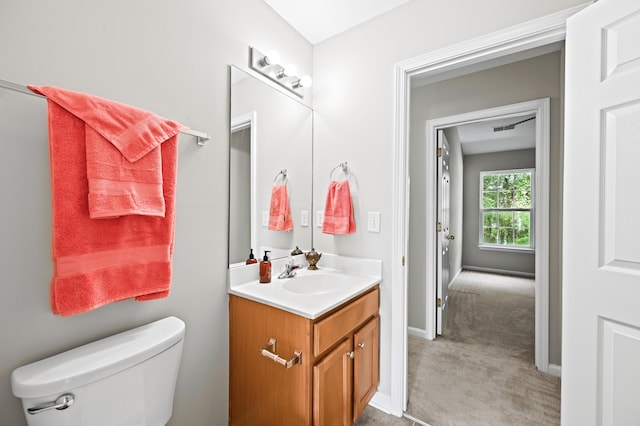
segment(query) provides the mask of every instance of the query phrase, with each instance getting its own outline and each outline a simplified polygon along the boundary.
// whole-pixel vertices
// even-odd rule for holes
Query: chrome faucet
[[[285,264],[285,268],[284,271],[279,274],[278,277],[280,279],[296,277],[296,269],[302,268],[303,265],[297,264],[294,263],[294,259],[292,258]]]

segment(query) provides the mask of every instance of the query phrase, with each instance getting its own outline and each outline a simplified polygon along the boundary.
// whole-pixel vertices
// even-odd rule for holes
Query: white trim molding
[[[535,343],[536,350],[535,363],[539,370],[547,372],[548,368],[549,292],[549,273],[548,269],[549,253],[549,185],[550,177],[549,162],[550,140],[550,98],[544,98],[429,120],[426,125],[426,172],[427,176],[426,193],[427,200],[434,200],[437,192],[436,181],[436,169],[432,165],[436,164],[436,135],[438,130],[450,127],[492,119],[514,117],[534,113],[536,118],[535,142],[536,146],[536,164],[534,176],[535,186],[533,205],[535,209],[533,229],[535,234],[533,239],[536,243],[535,272]],[[428,339],[436,339],[436,278],[435,269],[436,256],[434,244],[428,245],[426,255],[426,334]],[[426,227],[425,241],[435,241],[437,235],[434,227]],[[435,215],[434,209],[427,209],[427,223],[436,223],[428,221]]]
[[[494,268],[481,267],[468,265],[463,265],[463,270],[478,272],[483,272],[502,275],[506,275],[523,277],[530,278],[535,278],[535,273],[516,271],[507,270]]]
[[[411,77],[423,74],[434,74],[450,72],[489,60],[562,41],[566,38],[566,19],[590,4],[591,2],[571,8],[537,19],[423,55],[396,64],[395,69],[394,136],[394,164],[393,177],[394,181],[392,225],[393,229],[392,248],[391,343],[392,347],[402,349],[392,351],[391,362],[390,407],[389,412],[400,417],[405,409],[407,398],[406,386],[407,380],[407,305],[406,266],[404,261],[407,246],[408,156],[409,112]]]
[[[556,377],[561,377],[562,371],[561,366],[556,364],[549,364],[548,373]]]
[[[258,244],[256,240],[258,219],[257,198],[256,190],[257,186],[255,170],[257,170],[257,136],[258,132],[257,128],[258,124],[257,115],[257,111],[252,111],[235,117],[231,117],[230,124],[230,133],[236,132],[246,128],[250,128],[250,178],[250,191],[251,231],[251,247],[257,248]]]
[[[432,339],[428,339],[427,334],[425,329],[421,329],[414,327],[408,327],[407,331],[409,336],[412,336],[427,340],[434,340]]]

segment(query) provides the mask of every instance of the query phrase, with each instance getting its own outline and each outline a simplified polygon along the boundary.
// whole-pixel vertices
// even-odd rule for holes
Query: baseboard
[[[448,285],[449,289],[458,277],[462,271],[462,268],[460,268],[454,275],[452,279],[451,278]]]
[[[517,276],[535,278],[535,273],[524,272],[518,271],[513,271],[501,269],[493,268],[482,267],[467,265],[463,265],[462,269],[464,270],[480,272],[494,273],[496,274]]]
[[[394,414],[391,409],[391,397],[378,391],[374,395],[370,401],[369,405],[387,414],[391,415],[395,415],[396,417],[400,417],[401,415]]]
[[[417,424],[421,426],[432,426],[419,419],[414,417],[411,415],[405,412],[402,416],[414,422],[414,425]]]
[[[426,330],[413,327],[407,327],[407,332],[409,336],[413,336],[428,340],[427,337]]]
[[[561,377],[561,366],[556,364],[549,364],[548,367],[548,373],[556,377]]]

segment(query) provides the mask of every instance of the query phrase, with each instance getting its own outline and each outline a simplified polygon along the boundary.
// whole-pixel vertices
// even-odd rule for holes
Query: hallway
[[[534,365],[534,279],[467,271],[463,271],[450,287],[450,312],[444,335],[433,341],[409,336],[409,395],[408,414],[433,426],[456,425],[552,425],[560,423],[560,379],[537,371]]]

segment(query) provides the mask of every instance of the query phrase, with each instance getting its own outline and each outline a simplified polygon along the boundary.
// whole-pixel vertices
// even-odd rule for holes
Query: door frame
[[[400,417],[407,407],[407,280],[406,253],[408,214],[407,207],[409,199],[408,171],[409,122],[409,111],[411,78],[420,75],[436,75],[449,72],[454,74],[464,68],[475,66],[494,59],[559,42],[564,41],[566,33],[566,19],[591,4],[590,2],[511,27],[401,62],[395,64],[394,115],[394,163],[393,176],[392,259],[391,272],[392,278],[391,311],[391,346],[398,349],[392,352],[391,361],[391,382],[389,412]]]
[[[549,364],[549,214],[549,197],[550,175],[549,163],[550,149],[550,98],[529,101],[449,116],[427,121],[426,157],[427,177],[427,201],[433,198],[437,189],[437,174],[429,173],[429,164],[435,164],[437,143],[436,132],[441,129],[493,119],[520,116],[534,112],[536,119],[535,132],[536,155],[534,232],[535,250],[535,365],[541,371],[550,373]],[[426,259],[426,323],[425,338],[432,340],[436,338],[436,285],[435,264],[439,255],[431,244],[427,244]],[[426,227],[425,241],[434,241],[438,234],[433,227]],[[435,223],[436,209],[426,209],[426,223]],[[435,173],[435,168],[431,166]]]
[[[257,195],[256,190],[257,186],[255,170],[257,170],[257,121],[257,111],[252,111],[230,118],[230,135],[235,132],[239,131],[246,128],[250,128],[250,151],[251,155],[250,160],[250,191],[251,231],[251,247],[259,247],[256,240],[257,232],[258,217],[257,206]],[[229,155],[231,157],[231,148]],[[237,266],[237,263],[232,266]],[[244,263],[238,264],[243,265]]]

